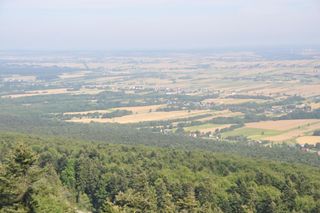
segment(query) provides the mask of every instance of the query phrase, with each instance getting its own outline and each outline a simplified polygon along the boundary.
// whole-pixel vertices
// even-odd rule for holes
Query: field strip
[[[264,138],[271,141],[280,142],[281,142],[289,140],[294,140],[300,137],[307,136],[307,134],[317,129],[320,129],[320,121],[309,124],[306,124],[302,126],[285,131],[279,135],[266,138]]]
[[[246,123],[246,127],[253,128],[268,129],[272,130],[276,130],[285,131],[297,128],[300,126],[309,125],[313,125],[320,122],[320,120],[318,119],[297,119],[295,120],[285,120],[267,121],[263,121],[250,123]]]
[[[154,112],[135,114],[125,116],[121,117],[111,118],[86,118],[66,120],[69,122],[73,122],[88,123],[92,122],[107,123],[118,123],[122,124],[131,123],[136,123],[150,121],[172,120],[175,119],[192,117],[198,115],[206,114],[207,113],[211,111],[207,110],[197,110],[189,112],[190,111],[185,110],[184,111],[180,111],[160,112]]]
[[[144,106],[126,107],[121,107],[113,108],[102,110],[94,110],[75,112],[66,112],[63,114],[68,115],[74,115],[79,114],[84,115],[92,113],[109,113],[116,110],[124,110],[131,111],[134,113],[147,113],[151,111],[154,111],[158,109],[167,106],[163,104],[164,105],[150,105]]]
[[[303,145],[307,143],[308,144],[313,144],[320,143],[320,136],[304,136],[296,138],[296,142],[299,144]]]
[[[51,95],[68,94],[76,95],[87,94],[97,94],[105,90],[96,89],[92,89],[82,88],[79,90],[74,90],[70,88],[59,88],[57,89],[38,90],[27,91],[23,93],[13,94],[5,95],[1,97],[4,98],[13,98],[13,99],[17,98],[21,98],[37,96]]]

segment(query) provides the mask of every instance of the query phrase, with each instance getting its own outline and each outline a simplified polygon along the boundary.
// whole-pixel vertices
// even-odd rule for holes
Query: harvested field
[[[293,82],[291,83],[290,83],[286,86],[272,86],[264,88],[258,90],[254,90],[249,92],[251,94],[261,94],[265,95],[278,94],[297,95],[303,96],[305,97],[309,97],[313,96],[320,95],[320,85],[296,85],[298,84]]]
[[[310,105],[313,110],[316,109],[320,109],[320,103],[311,103]]]
[[[4,98],[19,98],[35,96],[43,95],[47,95],[62,94],[68,93],[68,89],[66,88],[61,88],[59,89],[54,89],[42,90],[26,91],[25,93],[2,96]]]
[[[67,112],[63,114],[68,115],[78,114],[85,115],[91,113],[108,113],[117,110],[123,110],[132,111],[134,114],[149,113],[151,109],[151,111],[154,111],[162,107],[164,107],[167,105],[149,105],[147,106],[126,107],[121,107],[108,109],[102,110],[92,110],[88,111],[74,112]]]
[[[189,112],[185,110],[183,111],[179,111],[161,112],[157,112],[139,113],[110,119],[106,118],[98,118],[94,119],[90,118],[74,119],[69,120],[69,122],[73,122],[88,123],[92,122],[107,123],[118,123],[122,124],[131,123],[136,123],[150,121],[170,120],[175,119],[186,118],[194,116],[208,113],[208,111],[206,110],[197,110]],[[120,108],[123,109],[129,110],[129,108]]]
[[[314,85],[304,85],[292,87],[294,88],[288,92],[286,94],[293,95],[297,94],[301,96],[308,97],[320,95],[320,85],[318,84]]]
[[[285,120],[269,121],[265,121],[249,123],[246,124],[246,127],[253,128],[268,129],[272,130],[276,130],[283,131],[295,128],[297,128],[300,126],[309,125],[320,122],[320,120],[314,119],[301,119],[299,120]]]
[[[298,137],[300,137],[304,135],[304,132],[300,130],[292,130],[294,131],[290,131],[276,136],[267,137],[264,139],[269,140],[275,142],[283,142],[291,140],[293,140]]]
[[[297,143],[300,144],[313,144],[320,143],[320,136],[305,136],[301,137],[298,137],[296,140]]]
[[[293,141],[297,138],[305,137],[313,131],[320,128],[320,120],[316,119],[303,119],[299,120],[288,120],[268,121],[264,121],[251,123],[247,123],[244,128],[237,129],[223,134],[224,137],[229,136],[241,135],[246,136],[252,139],[269,140],[275,142],[280,142]]]
[[[13,94],[2,96],[2,98],[20,98],[36,96],[47,95],[69,94],[77,95],[84,94],[97,94],[103,91],[105,91],[104,90],[92,88],[93,89],[86,88],[82,88],[79,90],[73,90],[69,88],[61,88],[57,89],[40,90],[26,91],[25,93]]]
[[[290,130],[288,131],[283,132],[283,133],[276,136],[265,138],[265,139],[276,142],[282,142],[291,140],[292,141],[296,139],[297,138],[305,136],[317,129],[320,129],[320,122],[318,119],[317,122],[309,123],[306,124]]]

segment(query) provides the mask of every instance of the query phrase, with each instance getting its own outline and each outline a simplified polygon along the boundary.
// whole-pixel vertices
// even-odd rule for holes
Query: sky
[[[320,45],[320,0],[0,0],[0,50],[108,50],[197,49],[204,49],[230,47],[281,46],[307,46]]]

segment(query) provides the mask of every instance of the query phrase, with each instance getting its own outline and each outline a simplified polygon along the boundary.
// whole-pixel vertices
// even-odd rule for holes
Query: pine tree
[[[152,194],[152,190],[148,189],[139,191],[134,191],[134,190],[130,188],[124,193],[120,192],[116,197],[116,204],[120,206],[122,210],[126,210],[130,212],[157,212],[156,200],[156,196],[154,192],[154,194]]]
[[[295,205],[295,200],[297,196],[297,193],[290,179],[287,179],[282,191],[282,195],[281,198],[283,202],[290,211],[292,211],[294,209]]]
[[[61,177],[62,183],[72,189],[76,188],[75,187],[75,168],[75,164],[74,160],[69,160],[71,159],[67,160],[66,165],[65,167],[61,173]]]
[[[194,191],[192,187],[190,186],[186,186],[185,196],[177,202],[177,203],[179,207],[179,211],[184,212],[193,213],[198,211],[199,210],[198,207],[199,205],[197,201],[196,200]]]
[[[9,211],[9,209],[14,209],[14,211],[19,212],[21,209],[22,212],[31,208],[32,208],[31,198],[32,190],[32,184],[39,179],[39,171],[35,165],[37,157],[30,149],[23,145],[19,145],[11,152],[6,160],[6,164],[2,166],[0,176],[0,209],[5,208]]]
[[[274,201],[272,199],[270,195],[267,195],[266,198],[265,198],[261,201],[259,205],[257,205],[257,211],[260,212],[268,213],[272,213],[276,212],[276,205]]]
[[[99,212],[102,213],[120,213],[120,210],[115,206],[107,199],[103,202],[103,203],[101,207]]]
[[[172,197],[170,193],[169,193],[165,184],[161,178],[160,178],[156,180],[155,185],[156,192],[157,196],[157,206],[158,212],[164,212],[162,213],[169,212],[174,212],[174,205],[171,200],[172,200]]]

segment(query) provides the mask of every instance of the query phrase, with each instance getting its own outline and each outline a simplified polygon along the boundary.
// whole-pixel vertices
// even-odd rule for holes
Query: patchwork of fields
[[[319,137],[308,136],[315,130],[320,129],[320,120],[316,119],[303,119],[299,120],[289,120],[269,121],[265,121],[252,123],[248,123],[242,128],[237,129],[233,131],[223,134],[224,137],[231,136],[239,135],[243,135],[255,140],[266,140],[274,142],[297,142],[301,144],[309,143],[312,144],[319,142]]]
[[[318,55],[306,57],[287,58],[276,60],[268,58],[253,52],[198,54],[183,54],[144,56],[139,55],[112,57],[107,56],[101,57],[92,56],[73,58],[32,56],[30,59],[11,56],[3,59],[4,72],[0,73],[0,109],[4,112],[10,111],[29,112],[48,118],[77,123],[108,123],[129,124],[136,128],[149,128],[164,134],[183,134],[214,139],[228,139],[236,140],[236,136],[242,136],[255,141],[268,141],[274,143],[304,143],[317,144],[320,137],[312,134],[320,128],[320,61]]]

